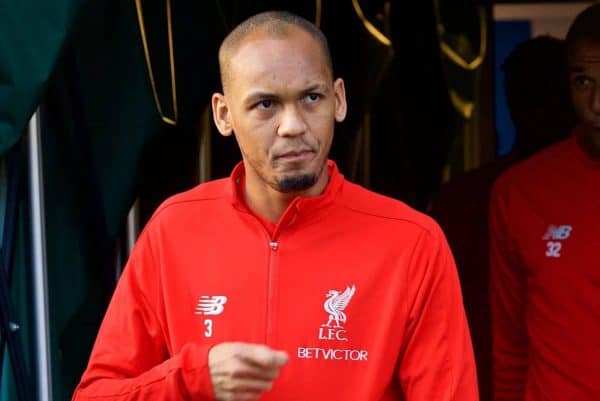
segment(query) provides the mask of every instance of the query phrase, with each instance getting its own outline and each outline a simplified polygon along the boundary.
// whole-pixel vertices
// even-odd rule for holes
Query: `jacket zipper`
[[[274,310],[276,306],[275,301],[277,267],[276,264],[276,253],[279,247],[279,244],[276,238],[269,238],[269,256],[268,271],[267,294],[266,317],[267,322],[265,344],[272,345],[274,340],[275,314]]]
[[[265,340],[265,344],[269,345],[273,345],[275,340],[276,321],[276,313],[277,279],[279,273],[277,263],[277,253],[280,247],[279,239],[282,228],[294,220],[294,215],[298,199],[296,198],[288,207],[277,224],[271,237],[265,230],[267,234],[269,250],[268,273],[266,317],[267,323]]]

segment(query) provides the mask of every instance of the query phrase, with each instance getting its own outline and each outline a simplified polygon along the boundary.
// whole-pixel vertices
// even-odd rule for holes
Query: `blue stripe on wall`
[[[515,130],[506,104],[506,100],[504,90],[504,74],[502,70],[502,65],[507,57],[516,45],[530,38],[532,33],[530,20],[516,20],[514,21],[500,21],[494,23],[495,55],[494,67],[495,73],[495,115],[497,142],[497,147],[496,152],[497,156],[502,156],[510,152],[515,142]]]

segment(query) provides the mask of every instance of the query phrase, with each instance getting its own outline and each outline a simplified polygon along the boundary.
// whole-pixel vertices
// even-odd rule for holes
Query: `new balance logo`
[[[227,296],[218,295],[216,296],[200,296],[199,300],[195,309],[195,314],[200,315],[218,315],[222,313],[225,305],[227,301]]]
[[[547,241],[545,255],[551,258],[560,258],[563,243],[561,242],[569,238],[572,232],[573,227],[569,225],[549,225],[542,239]]]
[[[561,226],[554,225],[550,225],[547,230],[543,237],[544,240],[563,240],[569,238],[572,231],[572,226],[568,225],[559,225]]]

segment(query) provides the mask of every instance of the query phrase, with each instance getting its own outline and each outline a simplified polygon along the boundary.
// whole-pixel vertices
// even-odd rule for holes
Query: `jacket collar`
[[[284,217],[289,212],[291,208],[295,208],[296,212],[301,213],[304,215],[311,214],[325,209],[330,206],[339,194],[344,182],[344,176],[340,173],[336,164],[332,160],[328,160],[327,165],[329,180],[324,192],[320,195],[315,197],[304,197],[298,196],[292,201],[284,213]],[[230,197],[233,207],[245,213],[254,214],[249,208],[246,203],[244,194],[245,170],[243,162],[239,162],[234,168],[230,176],[228,195]]]

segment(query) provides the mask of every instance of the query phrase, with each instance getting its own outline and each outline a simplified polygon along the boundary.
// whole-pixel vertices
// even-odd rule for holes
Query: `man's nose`
[[[591,102],[592,102],[591,107],[592,112],[598,115],[600,115],[600,82],[599,82],[594,85]]]
[[[300,110],[298,110],[298,106],[285,106],[282,112],[280,123],[277,133],[280,136],[295,136],[300,135],[304,133],[307,127],[304,117]]]

